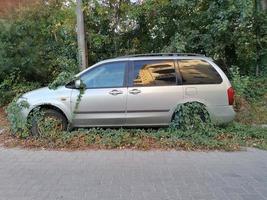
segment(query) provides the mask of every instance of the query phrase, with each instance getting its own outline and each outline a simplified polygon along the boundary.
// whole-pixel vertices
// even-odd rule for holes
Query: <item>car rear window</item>
[[[183,59],[185,60],[180,60],[178,61],[179,65],[179,67],[182,79],[182,83],[185,85],[198,84],[219,84],[223,81],[221,77],[214,67],[207,62],[203,60],[193,59]]]
[[[132,81],[132,85],[135,86],[161,86],[172,85],[176,85],[176,73],[175,69],[174,62],[173,60],[143,60],[141,61],[134,61],[134,69]]]

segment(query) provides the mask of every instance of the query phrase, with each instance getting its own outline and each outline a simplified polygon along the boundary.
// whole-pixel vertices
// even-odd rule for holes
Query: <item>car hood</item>
[[[62,94],[62,92],[65,93],[67,89],[63,86],[62,86],[55,89],[50,89],[47,87],[40,88],[26,93],[22,95],[23,98],[30,99],[34,99],[32,98],[36,99],[36,98],[40,99],[49,97],[52,98],[54,97]],[[69,91],[71,90],[69,89],[68,89]]]

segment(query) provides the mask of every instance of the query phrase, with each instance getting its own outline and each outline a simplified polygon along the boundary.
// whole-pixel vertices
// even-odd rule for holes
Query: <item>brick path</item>
[[[207,200],[211,199],[218,200],[267,200],[267,152],[249,148],[247,152],[236,152],[232,153],[222,152],[178,152],[172,151],[168,152],[152,151],[147,152],[133,151],[95,151],[73,152],[39,151],[30,151],[14,149],[6,149],[0,148],[0,200],[37,200],[41,199],[46,200],[58,200],[56,199],[77,200],[83,199],[90,200],[132,200],[177,200],[181,199],[188,200],[192,199],[201,200],[199,199]]]

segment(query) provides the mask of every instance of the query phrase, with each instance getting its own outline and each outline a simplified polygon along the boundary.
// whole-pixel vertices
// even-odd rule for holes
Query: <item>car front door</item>
[[[173,60],[139,60],[137,61],[131,61],[131,71],[128,85],[129,85],[128,91],[127,104],[127,116],[126,125],[146,126],[155,125],[168,125],[171,119],[174,109],[177,105],[183,101],[183,91],[182,86],[178,84],[178,77],[177,77],[175,61]]]
[[[77,99],[79,94],[79,90],[74,89],[72,93],[72,98],[73,120],[74,126],[79,127],[104,126],[122,126],[125,124],[126,112],[126,103],[127,89],[125,80],[125,76],[127,69],[127,62],[112,62],[97,66],[88,71],[80,76],[81,81],[86,87],[85,91],[81,98],[80,102],[77,103]]]

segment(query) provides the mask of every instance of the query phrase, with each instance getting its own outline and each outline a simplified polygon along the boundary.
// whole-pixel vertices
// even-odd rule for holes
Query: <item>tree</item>
[[[45,2],[41,1],[36,5],[22,9],[6,20],[0,22],[0,82],[7,76],[14,71],[18,71],[22,79],[28,81],[37,81],[43,84],[46,84],[51,81],[62,71],[77,71],[77,46],[75,28],[75,7],[71,4],[66,4],[62,1],[49,1]]]

